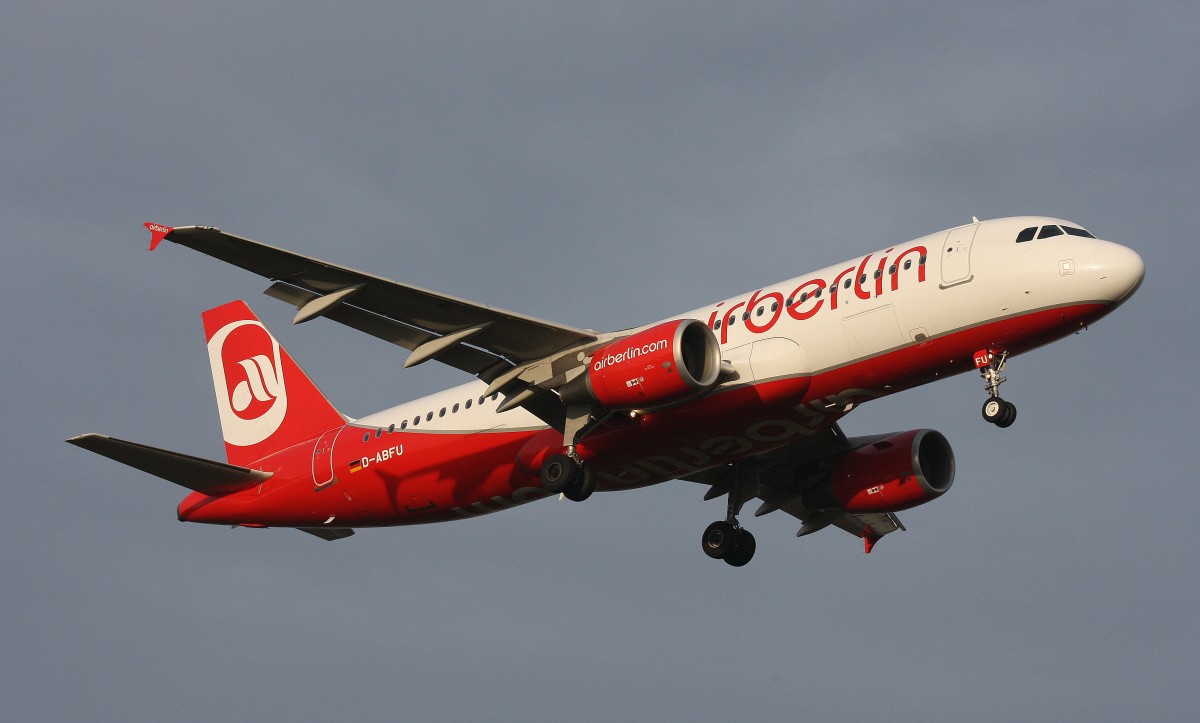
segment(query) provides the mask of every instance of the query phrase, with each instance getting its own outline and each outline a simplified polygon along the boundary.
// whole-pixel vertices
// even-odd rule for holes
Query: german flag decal
[[[357,459],[349,463],[349,469],[350,473],[355,473],[361,470],[363,466],[361,459]]]

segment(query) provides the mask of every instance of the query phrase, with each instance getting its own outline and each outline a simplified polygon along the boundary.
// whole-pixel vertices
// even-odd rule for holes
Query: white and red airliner
[[[554,495],[582,501],[596,490],[624,490],[681,478],[707,486],[706,499],[727,497],[726,515],[703,532],[702,549],[710,556],[741,567],[755,554],[755,539],[736,519],[746,501],[762,500],[754,515],[780,510],[801,520],[800,536],[834,525],[862,539],[867,553],[882,536],[903,527],[895,513],[935,499],[951,488],[956,466],[945,436],[927,428],[855,439],[844,436],[837,421],[861,403],[958,373],[978,369],[987,394],[982,416],[1000,428],[1013,424],[1017,410],[997,394],[1009,358],[1083,329],[1123,303],[1141,285],[1145,265],[1134,250],[1096,237],[1077,223],[1041,216],[980,221],[925,236],[633,329],[604,333],[566,326],[411,286],[240,238],[211,227],[169,227],[147,222],[153,250],[164,238],[273,280],[266,294],[296,306],[295,324],[323,316],[411,350],[404,367],[435,359],[477,377],[473,382],[353,420],[334,408],[242,300],[228,303],[202,315],[228,462],[212,461],[93,433],[67,441],[193,490],[178,506],[179,520],[257,528],[290,526],[331,541],[351,535],[355,528],[427,523],[476,517]]]

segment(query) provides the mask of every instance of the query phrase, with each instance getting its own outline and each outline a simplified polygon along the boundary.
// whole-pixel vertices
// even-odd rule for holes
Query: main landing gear
[[[740,526],[736,518],[742,504],[739,481],[740,473],[739,464],[732,467],[732,480],[728,494],[727,514],[725,520],[714,522],[707,527],[702,537],[702,549],[710,558],[721,559],[731,566],[738,567],[746,565],[752,558],[756,550],[756,541],[752,534]]]
[[[723,560],[731,566],[740,567],[748,563],[756,551],[756,540],[750,532],[740,527],[736,519],[714,522],[707,527],[702,538],[702,548],[709,557]]]
[[[574,445],[582,435],[591,421],[591,408],[586,405],[568,405],[564,429],[563,452],[551,455],[544,461],[540,471],[540,479],[543,489],[552,494],[560,494],[573,501],[580,502],[591,496],[597,485],[593,469],[578,456]]]
[[[975,353],[974,358],[976,366],[985,382],[985,388],[990,396],[981,409],[984,420],[1001,428],[1006,428],[1012,425],[1016,418],[1017,412],[1015,405],[1000,398],[998,391],[1000,384],[1007,380],[1001,374],[1004,370],[1008,352],[1004,350],[985,349]]]
[[[596,488],[596,481],[591,467],[580,460],[572,452],[564,454],[554,454],[547,458],[540,471],[540,478],[543,489],[552,494],[563,494],[567,499],[578,502],[588,499]]]

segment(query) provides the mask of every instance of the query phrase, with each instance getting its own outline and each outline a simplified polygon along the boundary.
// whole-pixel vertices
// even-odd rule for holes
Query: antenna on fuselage
[[[980,222],[979,220],[976,215],[975,217],[973,214],[972,218],[972,222],[975,224],[979,224]]]

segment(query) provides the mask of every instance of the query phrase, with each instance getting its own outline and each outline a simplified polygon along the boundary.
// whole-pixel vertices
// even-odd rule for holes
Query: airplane
[[[1144,280],[1144,263],[1135,250],[1098,238],[1077,222],[1029,215],[973,222],[873,252],[639,327],[607,332],[571,327],[385,279],[201,226],[175,228],[148,222],[152,252],[165,239],[270,279],[266,294],[295,306],[294,325],[324,317],[409,350],[405,369],[434,359],[476,377],[469,383],[353,420],[336,409],[242,300],[224,304],[201,314],[227,458],[224,463],[97,434],[79,435],[66,441],[193,490],[177,507],[178,520],[249,528],[292,527],[327,540],[346,538],[357,529],[469,519],[553,496],[581,502],[597,491],[628,490],[679,478],[704,486],[706,500],[725,497],[726,515],[702,532],[703,553],[737,568],[755,554],[756,538],[737,519],[747,501],[760,500],[755,517],[779,510],[800,520],[799,537],[833,526],[862,539],[867,554],[884,535],[905,528],[895,514],[938,498],[952,486],[955,458],[944,434],[923,428],[858,438],[846,437],[837,422],[861,403],[975,369],[984,384],[983,418],[1001,429],[1015,423],[1016,407],[998,394],[1010,358],[1085,329],[1128,299]]]

